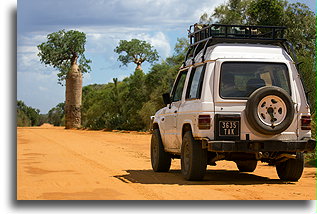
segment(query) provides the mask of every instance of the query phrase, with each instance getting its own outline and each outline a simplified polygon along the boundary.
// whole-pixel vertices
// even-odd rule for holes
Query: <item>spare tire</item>
[[[246,104],[245,112],[247,121],[253,129],[262,134],[269,135],[275,135],[280,133],[284,131],[289,127],[293,120],[294,116],[294,105],[292,100],[288,93],[284,89],[274,86],[265,86],[254,91],[250,96]]]

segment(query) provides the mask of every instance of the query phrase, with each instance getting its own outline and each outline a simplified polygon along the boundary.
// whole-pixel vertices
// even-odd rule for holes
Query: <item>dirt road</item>
[[[302,177],[299,182],[282,182],[278,178],[274,167],[260,163],[254,173],[239,173],[234,162],[219,161],[217,166],[208,166],[208,171],[204,181],[198,182],[185,181],[180,174],[180,160],[173,160],[171,172],[167,173],[154,173],[151,168],[149,147],[151,135],[132,133],[119,133],[98,131],[66,130],[62,128],[45,126],[32,128],[17,128],[17,200],[100,200],[104,199],[119,200],[197,200],[205,199],[216,200],[316,200],[315,185],[315,168],[306,168]]]

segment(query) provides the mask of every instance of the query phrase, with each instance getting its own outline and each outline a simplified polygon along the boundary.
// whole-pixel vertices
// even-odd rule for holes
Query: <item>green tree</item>
[[[40,114],[39,117],[39,121],[38,125],[41,125],[45,123],[48,123],[48,115],[46,114]]]
[[[109,97],[110,101],[108,102],[110,103],[109,107],[110,119],[108,123],[107,124],[109,129],[121,129],[126,120],[126,118],[123,113],[123,107],[125,103],[125,100],[121,99],[121,94],[123,83],[119,82],[117,78],[113,78],[113,85],[111,82],[111,87]]]
[[[283,25],[282,21],[285,19],[285,13],[284,8],[287,4],[286,1],[276,0],[258,0],[256,1],[251,1],[251,2],[247,11],[248,11],[249,17],[248,23],[254,25],[264,25],[275,26],[279,26]]]
[[[60,103],[51,109],[49,111],[47,115],[47,121],[55,126],[60,126],[64,125],[64,119],[65,113],[64,111],[65,107],[65,103]]]
[[[27,114],[28,110],[27,111],[28,107],[23,103],[25,102],[21,101],[18,100],[17,103],[17,125],[18,127],[31,126],[31,121]]]
[[[39,109],[35,109],[24,104],[24,102],[18,100],[17,103],[17,126],[36,126],[41,125],[40,122],[40,113],[39,115],[40,110]]]
[[[146,62],[152,63],[158,60],[159,57],[157,52],[150,44],[145,41],[143,41],[136,39],[132,39],[131,41],[121,40],[120,40],[119,44],[114,50],[115,52],[119,54],[118,61],[120,61],[123,65],[128,66],[126,65],[132,62],[136,64],[137,65],[136,70],[138,69],[142,70],[141,66],[143,62],[148,61]]]
[[[126,102],[122,102],[122,112],[124,120],[124,129],[139,130],[144,129],[144,124],[139,114],[139,112],[143,105],[148,99],[145,87],[145,75],[143,71],[137,68],[133,74],[123,80],[123,86],[121,90],[120,96],[119,100],[123,100]]]
[[[39,45],[38,44],[39,53],[38,55],[42,63],[49,65],[59,70],[58,76],[60,85],[66,79],[66,90],[65,113],[65,123],[66,129],[71,128],[77,128],[81,126],[82,79],[82,74],[90,70],[89,62],[90,64],[92,60],[87,60],[84,55],[85,49],[86,37],[85,33],[72,30],[68,31],[63,30],[52,33],[47,36],[47,41]]]
[[[107,112],[108,102],[107,98],[104,94],[105,90],[106,92],[107,85],[93,84],[95,85],[90,85],[83,87],[83,95],[82,116],[82,120],[83,126],[92,129],[100,129],[105,128],[105,122],[103,118],[103,115]]]
[[[91,85],[83,87],[83,106],[82,110],[83,118],[83,126],[92,129],[110,129],[108,130],[117,129],[123,129],[125,121],[123,118],[122,107],[126,101],[120,98],[122,82],[120,82],[114,77],[114,83],[109,83],[102,85]]]
[[[174,48],[174,52],[173,56],[167,58],[160,63],[153,65],[148,73],[145,78],[145,90],[146,94],[145,97],[147,98],[139,112],[140,117],[141,117],[146,129],[148,129],[150,125],[150,116],[154,115],[156,111],[165,106],[164,105],[162,95],[164,93],[170,92],[171,89],[178,71],[184,61],[189,45],[188,39],[184,38],[178,38],[176,44]]]
[[[305,4],[297,3],[288,4],[285,9],[285,13],[284,20],[279,24],[287,26],[286,36],[289,41],[293,44],[296,51],[298,55],[304,56],[305,55],[313,57],[315,56],[315,50],[316,32],[315,25],[316,17],[313,11],[310,10]]]
[[[229,0],[228,2],[219,6],[215,8],[213,12],[209,15],[206,13],[202,14],[199,21],[200,24],[210,24],[215,21],[215,23],[228,24],[247,24],[248,18],[247,11],[252,0]]]

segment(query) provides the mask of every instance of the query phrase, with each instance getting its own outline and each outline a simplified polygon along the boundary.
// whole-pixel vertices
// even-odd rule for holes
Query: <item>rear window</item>
[[[288,69],[286,65],[282,63],[273,63],[243,62],[224,62],[221,67],[220,84],[220,96],[223,98],[242,98],[246,99],[257,89],[264,86],[276,86],[282,88],[291,95],[289,82]]]

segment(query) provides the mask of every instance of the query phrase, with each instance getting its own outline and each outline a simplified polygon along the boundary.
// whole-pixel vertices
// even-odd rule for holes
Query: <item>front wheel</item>
[[[202,180],[205,174],[207,166],[207,151],[206,149],[202,149],[202,144],[194,140],[193,136],[191,131],[187,131],[184,135],[182,144],[181,155],[181,171],[183,175],[186,180]]]
[[[152,167],[155,172],[168,172],[170,168],[171,164],[171,158],[170,154],[164,151],[164,148],[161,137],[160,132],[158,129],[155,129],[152,135],[151,142],[151,161]]]
[[[278,175],[281,180],[290,181],[298,181],[300,178],[303,172],[304,166],[304,153],[302,152],[298,152],[295,159],[289,159],[286,161],[276,165],[276,170]]]

